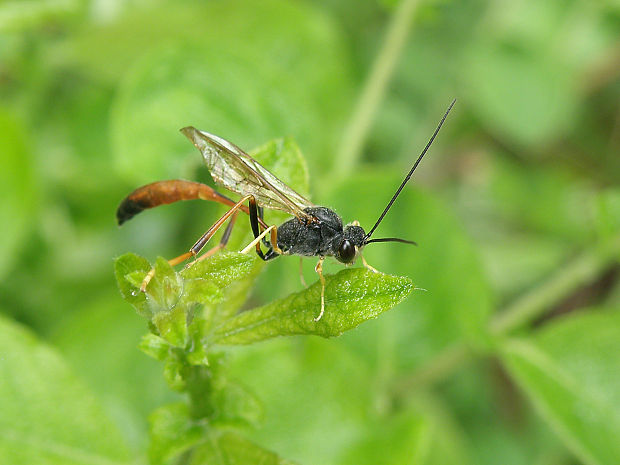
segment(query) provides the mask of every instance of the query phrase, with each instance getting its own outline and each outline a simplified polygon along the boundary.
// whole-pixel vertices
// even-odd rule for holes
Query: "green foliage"
[[[605,465],[619,462],[617,393],[620,233],[620,163],[618,38],[620,11],[617,1],[518,0],[513,2],[305,1],[266,0],[121,2],[70,0],[0,1],[0,152],[0,462],[23,464],[174,463],[256,463],[345,464]],[[326,313],[318,323],[320,289],[311,259],[301,266],[308,288],[299,284],[299,260],[286,256],[268,263],[237,253],[253,238],[245,214],[239,216],[226,252],[175,271],[163,260],[184,252],[225,210],[211,202],[185,202],[144,212],[118,230],[113,215],[120,200],[139,184],[180,177],[212,184],[200,156],[177,129],[189,124],[227,138],[250,153],[298,192],[368,229],[376,220],[435,127],[440,114],[454,96],[459,100],[432,148],[374,235],[412,239],[420,245],[372,244],[363,251],[367,261],[386,275],[326,262]],[[153,262],[157,270],[146,294],[136,291]],[[267,223],[280,224],[288,217],[281,212],[265,211]],[[116,257],[116,282],[111,275],[111,257]]]
[[[219,450],[234,463],[242,463],[254,455],[273,461],[277,457],[254,446],[239,451],[229,446],[235,442],[246,443],[235,435],[222,435],[212,425],[227,424],[254,424],[260,416],[260,404],[241,386],[227,380],[218,365],[220,356],[215,350],[218,345],[245,344],[279,336],[302,334],[327,337],[340,335],[398,304],[413,289],[409,279],[376,274],[362,269],[344,270],[334,276],[326,276],[326,313],[319,322],[313,321],[320,307],[320,282],[301,292],[262,307],[245,311],[235,317],[228,307],[225,297],[229,289],[241,281],[252,278],[252,264],[256,259],[245,254],[228,252],[197,263],[177,274],[164,259],[159,258],[154,266],[155,273],[145,292],[140,292],[140,285],[150,267],[145,260],[133,254],[122,255],[115,261],[115,272],[122,295],[148,321],[152,332],[143,339],[141,347],[145,353],[164,363],[166,378],[171,388],[189,394],[190,404],[175,404],[158,409],[151,417],[151,440],[150,459],[152,463],[165,463],[183,454],[206,458]]]
[[[320,283],[259,308],[245,311],[237,316],[226,298],[228,291],[246,280],[252,280],[255,258],[239,253],[222,253],[208,260],[198,262],[177,274],[161,257],[155,264],[155,273],[144,294],[138,290],[150,266],[147,261],[133,254],[126,254],[115,261],[115,272],[123,297],[150,321],[153,333],[146,336],[141,343],[142,351],[165,363],[165,375],[172,389],[189,393],[190,405],[174,404],[159,409],[151,418],[151,440],[150,459],[152,463],[163,463],[183,454],[200,457],[205,452],[205,441],[214,442],[208,438],[221,433],[206,425],[234,423],[254,424],[260,415],[251,413],[260,410],[251,394],[225,378],[213,363],[213,346],[247,344],[283,335],[312,334],[325,337],[338,336],[394,306],[410,293],[413,287],[409,279],[374,273],[361,269],[344,270],[333,276],[326,276],[325,314],[319,322],[313,321],[320,309]],[[306,191],[307,177],[305,166],[295,144],[288,140],[267,144],[252,152],[254,156],[301,192]],[[225,455],[232,454],[230,460],[244,460],[228,450]]]
[[[282,335],[314,334],[324,337],[333,337],[355,328],[364,321],[375,318],[380,314],[396,305],[410,293],[413,287],[409,279],[385,275],[379,275],[363,269],[342,270],[337,275],[325,277],[325,314],[318,322],[314,321],[320,311],[321,285],[319,281],[307,289],[248,312],[244,312],[217,327],[214,335],[216,343],[225,345],[246,344],[263,340]]]
[[[379,269],[416,277],[416,286],[425,290],[416,293],[416,307],[414,312],[401,312],[386,316],[375,325],[346,336],[347,343],[355,350],[364,353],[373,362],[378,356],[373,347],[384,337],[390,337],[388,349],[396,361],[395,370],[408,371],[431,355],[458,341],[470,340],[479,345],[485,345],[485,334],[493,299],[492,292],[481,268],[480,260],[458,221],[442,202],[418,190],[408,189],[399,198],[377,232],[378,237],[403,237],[414,240],[420,245],[413,250],[408,246],[397,244],[370,244],[364,251],[364,255],[371,264]],[[376,171],[358,173],[332,191],[327,204],[340,206],[339,211],[344,218],[358,219],[362,225],[372,225],[382,208],[389,199],[390,188],[397,186],[403,174]],[[363,202],[347,202],[350,196],[367,199]],[[389,193],[383,196],[372,195],[376,191]],[[406,254],[407,260],[399,259]],[[442,241],[436,241],[439,234]]]
[[[0,322],[0,354],[0,428],[0,454],[5,462],[13,464],[50,463],[85,464],[89,463],[122,464],[128,463],[129,455],[121,435],[113,424],[106,419],[101,405],[70,370],[54,350],[36,340],[28,331],[2,318]]]
[[[171,388],[188,395],[189,403],[176,403],[158,409],[151,417],[151,440],[149,459],[154,464],[171,463],[184,456],[191,457],[190,463],[210,463],[218,456],[223,463],[247,463],[255,460],[267,463],[286,463],[272,454],[231,433],[225,433],[219,428],[229,425],[253,425],[261,416],[261,407],[255,397],[240,385],[228,379],[221,366],[221,355],[217,350],[218,346],[247,344],[281,336],[299,335],[338,336],[393,307],[405,298],[414,288],[409,279],[375,273],[362,269],[349,269],[325,278],[325,313],[319,322],[315,321],[321,305],[321,286],[318,282],[304,290],[262,306],[236,314],[239,299],[228,296],[248,287],[242,283],[254,281],[256,257],[240,253],[226,252],[192,264],[177,274],[164,258],[158,258],[153,268],[153,274],[144,293],[139,290],[151,267],[146,259],[130,253],[115,259],[115,274],[122,296],[148,321],[151,332],[142,339],[141,350],[164,364],[164,374]],[[295,188],[304,189],[307,179],[305,166],[294,141],[272,141],[253,152],[269,169],[286,179]]]
[[[575,73],[557,56],[536,44],[531,45],[521,42],[514,43],[508,38],[498,38],[486,33],[484,38],[473,44],[470,50],[468,60],[470,65],[466,70],[472,101],[476,102],[474,109],[481,118],[488,122],[489,127],[502,136],[514,138],[515,142],[534,145],[555,137],[569,126],[576,110],[577,96],[574,89],[577,85]],[[489,84],[485,86],[474,85],[484,80]],[[506,93],[508,87],[512,92]]]
[[[0,277],[11,267],[14,256],[21,246],[25,235],[33,216],[35,203],[35,188],[33,176],[33,171],[23,129],[12,119],[12,115],[0,108],[0,140],[2,140],[2,149],[0,153],[0,196],[3,200],[0,204],[0,222],[5,225],[3,229],[3,237],[0,243]]]
[[[580,459],[587,463],[600,464],[613,463],[620,455],[620,447],[616,437],[620,429],[620,376],[618,372],[617,355],[620,350],[620,317],[617,312],[597,312],[592,314],[576,315],[565,319],[525,340],[508,340],[503,344],[502,353],[509,369],[537,408]]]
[[[124,80],[119,97],[113,109],[112,134],[118,171],[133,182],[145,182],[180,172],[180,163],[195,162],[198,158],[186,156],[192,152],[192,147],[174,132],[181,126],[193,125],[221,135],[243,147],[255,146],[276,135],[293,135],[315,156],[311,158],[316,164],[329,162],[337,124],[344,110],[328,96],[340,94],[339,103],[350,93],[351,82],[343,64],[348,60],[340,45],[341,39],[330,21],[314,10],[305,6],[276,1],[267,1],[253,7],[253,15],[241,15],[237,13],[247,7],[246,2],[236,1],[237,6],[214,3],[176,7],[172,18],[185,31],[176,44],[165,43],[148,53]],[[149,16],[154,34],[164,22],[168,28],[172,19],[166,14]],[[263,55],[261,45],[273,50],[269,56]],[[300,73],[307,73],[307,79],[297,79]],[[274,42],[273,30],[278,30],[278,40]],[[296,53],[296,47],[303,47],[305,53]],[[221,36],[229,37],[230,41],[222,42]],[[323,96],[318,99],[308,98],[312,95]],[[316,60],[320,60],[322,66],[315,66]],[[251,40],[246,36],[251,29]]]
[[[202,445],[195,454],[190,464],[220,464],[241,465],[249,463],[258,463],[268,465],[294,465],[293,462],[279,458],[274,454],[260,448],[243,438],[231,432],[226,432],[215,435],[210,438],[210,442]]]

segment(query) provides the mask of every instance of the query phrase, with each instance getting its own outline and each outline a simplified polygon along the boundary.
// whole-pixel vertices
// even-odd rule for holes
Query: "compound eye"
[[[356,252],[355,247],[350,241],[345,239],[340,246],[338,253],[339,255],[339,260],[344,263],[350,263],[355,257]]]

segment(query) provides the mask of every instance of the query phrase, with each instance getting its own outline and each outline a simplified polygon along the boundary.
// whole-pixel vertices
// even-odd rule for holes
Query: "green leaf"
[[[28,238],[28,227],[33,216],[35,203],[35,183],[31,161],[32,155],[26,145],[26,136],[22,129],[10,114],[0,108],[0,139],[2,143],[2,150],[0,150],[0,186],[0,223],[3,224],[2,240],[0,240],[0,278],[11,266],[14,258],[24,240]]]
[[[407,400],[390,398],[382,386],[381,375],[370,370],[363,354],[351,351],[341,339],[303,338],[279,338],[241,350],[236,350],[230,358],[231,374],[240,379],[254,391],[264,404],[265,420],[259,429],[248,432],[248,437],[253,441],[301,463],[356,463],[354,458],[361,459],[359,465],[383,463],[409,463],[389,458],[403,457],[414,446],[421,464],[464,464],[468,462],[465,434],[461,432],[437,399],[414,395],[415,405],[410,405],[411,393],[407,393]],[[371,443],[376,445],[390,443],[387,449],[379,448],[371,452]],[[320,444],[320,447],[308,447],[308,444]],[[381,453],[386,459],[376,460]],[[405,440],[413,439],[414,445]]]
[[[168,312],[175,308],[180,299],[183,292],[183,285],[182,280],[169,263],[163,257],[157,257],[154,269],[155,272],[145,291],[147,298],[147,302],[150,304],[151,312],[155,315],[160,312]]]
[[[195,421],[190,419],[188,407],[185,403],[176,403],[159,408],[150,415],[149,419],[151,440],[148,454],[151,465],[163,464],[176,457],[202,441],[208,433],[208,427],[205,421]]]
[[[206,260],[200,261],[181,271],[181,276],[187,281],[192,279],[196,279],[211,282],[221,289],[224,289],[236,281],[244,278],[251,273],[253,264],[255,260],[254,256],[233,252],[222,252]]]
[[[106,417],[103,410],[94,397],[70,371],[57,353],[39,342],[29,333],[15,324],[0,318],[0,407],[0,456],[3,462],[13,464],[59,464],[109,465],[127,463],[129,458],[123,438]]]
[[[174,345],[183,345],[181,341],[187,341],[186,323],[193,318],[195,309],[201,304],[212,306],[219,303],[223,305],[228,302],[229,292],[236,296],[240,289],[230,285],[242,282],[254,272],[255,258],[246,254],[227,252],[193,264],[177,274],[164,258],[158,258],[155,267],[155,272],[144,293],[140,292],[139,288],[146,274],[152,268],[147,260],[134,254],[128,253],[118,258],[115,263],[115,273],[122,296],[137,309],[140,314],[151,319],[163,337]]]
[[[144,420],[155,408],[175,398],[162,377],[162,368],[160,364],[147,358],[135,347],[146,329],[144,319],[130,309],[118,296],[118,291],[111,286],[101,294],[84,302],[72,313],[61,318],[56,315],[55,325],[48,336],[74,370],[98,397],[106,410],[106,414],[121,430],[122,435],[133,451],[141,451],[147,446],[147,426]],[[158,338],[166,347],[166,355],[169,344]],[[145,337],[157,338],[149,333]]]
[[[186,361],[179,357],[177,352],[172,351],[165,359],[164,372],[163,371],[164,377],[171,389],[181,392],[186,390],[187,385],[185,380],[182,375],[183,370],[188,367]]]
[[[122,296],[128,302],[144,317],[150,317],[150,312],[145,293],[139,292],[139,284],[144,275],[152,268],[149,262],[144,258],[132,253],[128,253],[119,257],[115,260],[114,269],[116,279]],[[136,278],[133,273],[137,272],[141,273],[140,277]]]
[[[401,304],[398,310],[385,315],[380,319],[343,336],[353,351],[364,354],[364,358],[371,364],[381,363],[381,356],[386,358],[391,370],[407,372],[417,365],[451,344],[464,341],[478,345],[485,345],[488,318],[492,310],[493,295],[479,256],[463,226],[446,204],[431,194],[416,189],[415,185],[410,185],[403,190],[375,233],[374,237],[400,237],[417,241],[418,247],[395,243],[383,243],[371,244],[364,248],[364,256],[371,265],[383,272],[410,277],[418,287],[426,290]],[[346,223],[357,219],[366,230],[370,229],[402,180],[402,173],[375,169],[361,170],[348,180],[339,184],[324,204],[334,208]],[[424,165],[416,176],[424,176]],[[385,351],[376,352],[376,347],[385,347]]]
[[[161,337],[172,345],[178,347],[185,347],[188,341],[187,318],[188,320],[187,308],[180,305],[174,307],[169,311],[156,313],[153,317],[152,321]]]
[[[201,386],[200,392],[197,393],[210,411],[209,418],[202,417],[194,418],[188,404],[184,403],[171,404],[157,409],[150,417],[150,426],[151,444],[149,450],[149,458],[152,464],[166,463],[199,444],[205,442],[205,438],[216,433],[212,426],[241,426],[254,425],[262,415],[261,405],[249,391],[236,383],[232,383],[224,377],[216,359],[212,367],[206,384]],[[197,453],[193,449],[192,456]]]
[[[153,358],[157,360],[161,361],[165,360],[167,356],[170,349],[170,343],[163,338],[152,333],[148,333],[143,336],[139,346],[142,351]]]
[[[525,226],[533,231],[566,240],[577,241],[591,241],[592,231],[592,218],[595,212],[593,204],[594,194],[590,186],[582,182],[573,175],[561,171],[542,168],[533,171],[530,167],[507,160],[498,156],[490,161],[491,169],[479,187],[485,190],[479,194],[488,198],[496,228],[498,219],[508,225],[519,224],[519,234]]]
[[[194,166],[199,160],[190,144],[177,132],[180,127],[192,125],[224,137],[246,150],[276,135],[294,134],[308,151],[313,153],[317,170],[331,162],[333,144],[351,96],[348,57],[336,25],[312,6],[270,0],[262,2],[237,1],[223,5],[212,3],[187,9],[175,5],[175,12],[162,18],[139,18],[154,23],[147,33],[152,36],[151,40],[131,55],[132,59],[147,51],[143,59],[128,63],[129,71],[121,87],[112,112],[111,131],[117,170],[127,178],[140,183],[182,174],[182,168],[190,161]],[[169,19],[180,23],[174,35],[178,41],[164,40],[155,31],[170,27]],[[124,25],[122,47],[127,47],[128,39],[135,36],[135,27]],[[240,15],[235,12],[252,10],[252,15]],[[121,38],[110,35],[109,39],[115,43]],[[273,30],[278,30],[278,40],[274,41]]]
[[[365,435],[361,437],[358,443],[345,453],[339,464],[344,465],[367,465],[382,463],[391,464],[416,465],[428,463],[427,458],[432,441],[433,430],[424,417],[415,412],[402,412],[398,415],[387,419],[374,421]],[[460,463],[451,461],[443,463]]]
[[[190,463],[192,465],[245,465],[249,464],[272,465],[294,465],[294,463],[279,457],[275,454],[256,445],[237,434],[232,432],[212,433],[208,441],[203,444],[194,451]]]
[[[364,433],[368,419],[368,412],[377,402],[373,395],[377,380],[376,375],[368,370],[367,365],[361,356],[345,347],[341,339],[326,339],[314,337],[278,338],[231,352],[228,362],[231,377],[238,379],[255,393],[264,405],[265,416],[260,428],[248,431],[248,437],[253,441],[303,464],[337,463],[335,459]],[[320,444],[320,447],[308,447],[308,444]]]
[[[542,144],[560,136],[569,128],[575,117],[578,101],[576,69],[568,65],[540,44],[531,44],[515,41],[510,37],[492,37],[488,33],[471,46],[464,67],[468,93],[468,103],[482,121],[501,138],[529,145]]]
[[[131,254],[126,254],[118,259],[116,263],[116,276],[123,295],[140,313],[149,318],[161,337],[174,346],[180,347],[185,346],[188,340],[187,321],[192,316],[190,307],[180,304],[183,297],[187,298],[202,296],[199,291],[213,292],[213,287],[189,285],[188,289],[189,293],[185,293],[183,281],[165,259],[159,257],[156,262],[154,270],[155,272],[144,293],[139,290],[141,283],[145,276],[144,269],[151,269],[145,260]]]
[[[603,465],[617,462],[620,457],[620,376],[618,368],[618,354],[620,350],[620,312],[594,313],[571,316],[549,325],[531,337],[524,339],[510,339],[501,346],[502,358],[511,374],[526,393],[536,408],[570,449],[585,463]]]
[[[154,274],[146,289],[146,295],[138,290],[149,266],[147,261],[133,254],[127,254],[116,260],[115,273],[123,296],[138,309],[141,314],[150,320],[152,330],[155,334],[142,338],[141,349],[150,356],[165,363],[164,376],[172,389],[183,391],[189,386],[183,374],[188,366],[209,365],[205,336],[217,318],[219,310],[224,316],[235,311],[226,307],[228,303],[227,294],[232,293],[232,300],[238,299],[239,289],[247,289],[247,277],[255,272],[256,259],[247,255],[238,253],[223,253],[193,264],[180,273],[176,273],[165,259],[158,258],[154,270]],[[180,353],[177,349],[184,349]]]
[[[213,404],[217,406],[215,414],[212,419],[213,423],[219,426],[258,426],[264,415],[262,404],[258,398],[249,390],[245,386],[227,379],[224,380],[216,385],[213,394]]]
[[[185,291],[182,299],[183,303],[193,301],[206,304],[212,308],[208,317],[207,328],[235,314],[246,299],[257,276],[263,265],[255,256],[236,252],[222,252],[206,260],[201,261],[184,270],[180,273],[184,280]],[[215,286],[215,290],[208,291],[207,286]],[[236,239],[232,237],[231,242]],[[211,301],[206,300],[207,296]]]
[[[373,273],[364,269],[358,268],[344,270],[333,276],[326,276],[325,301],[325,313],[319,322],[314,321],[320,312],[321,286],[320,281],[301,292],[295,293],[266,305],[243,313],[229,320],[215,330],[215,342],[222,345],[239,344],[246,344],[283,335],[313,334],[325,337],[339,336],[346,331],[354,328],[365,321],[376,317],[402,301],[413,289],[411,281],[407,278]]]

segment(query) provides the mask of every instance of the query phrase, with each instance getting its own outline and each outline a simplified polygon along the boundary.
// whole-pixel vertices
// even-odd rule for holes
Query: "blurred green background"
[[[144,461],[148,413],[172,397],[157,364],[136,349],[146,325],[118,295],[111,259],[129,250],[150,258],[182,254],[221,212],[207,202],[189,202],[146,212],[119,229],[113,216],[120,199],[140,184],[174,178],[210,181],[199,154],[177,130],[189,124],[227,138],[247,150],[279,136],[294,136],[308,160],[312,200],[370,228],[426,142],[452,98],[459,100],[430,152],[378,231],[377,237],[398,236],[418,241],[417,249],[394,243],[369,246],[364,257],[382,271],[411,277],[418,288],[402,305],[336,340],[289,338],[237,349],[229,356],[230,370],[265,402],[264,426],[245,433],[261,445],[302,464],[620,464],[620,267],[620,2],[575,0],[457,1],[235,1],[6,0],[0,8],[0,311],[53,347],[98,404],[134,458]],[[248,305],[257,305],[300,289],[297,259],[284,257],[268,264]],[[5,390],[0,403],[0,436],[24,413]],[[45,426],[31,427],[33,444],[45,437]],[[314,283],[313,259],[304,264],[306,280]],[[16,373],[0,371],[0,388]],[[25,381],[22,389],[47,389]],[[27,418],[36,424],[44,408]]]

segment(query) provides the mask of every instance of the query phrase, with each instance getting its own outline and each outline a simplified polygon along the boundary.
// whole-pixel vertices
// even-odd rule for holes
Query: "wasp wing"
[[[217,136],[197,129],[193,127],[186,127],[180,130],[199,149],[210,172],[215,182],[229,190],[242,195],[253,195],[260,206],[272,209],[282,210],[301,218],[310,219],[313,218],[302,210],[313,205],[311,202],[296,192],[241,149],[228,141]]]

